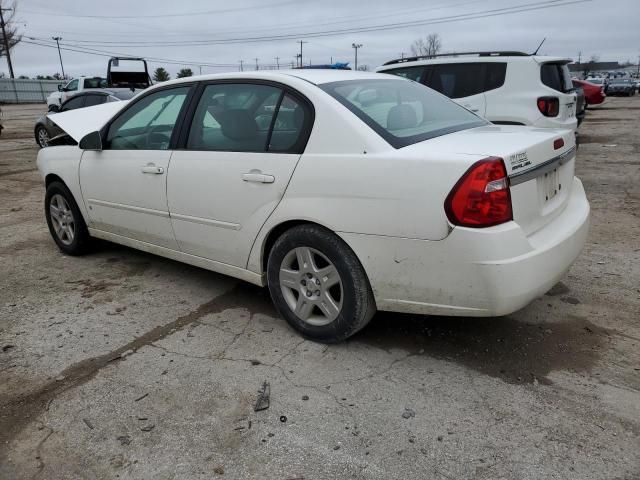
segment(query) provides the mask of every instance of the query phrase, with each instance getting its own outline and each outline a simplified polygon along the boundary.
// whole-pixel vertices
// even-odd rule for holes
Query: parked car
[[[628,78],[618,78],[611,81],[608,88],[608,95],[613,96],[621,95],[624,96],[632,96],[636,94],[636,89],[635,82]]]
[[[88,77],[82,76],[71,80],[64,86],[58,84],[58,90],[51,93],[47,98],[48,111],[59,111],[62,104],[71,97],[81,92],[89,90],[103,89],[107,87],[107,82],[105,78],[97,77]]]
[[[571,130],[494,125],[431,89],[397,76],[338,70],[295,70],[218,74],[169,81],[152,87],[129,102],[105,104],[85,111],[69,111],[50,117],[80,144],[39,150],[37,165],[46,185],[45,215],[53,239],[62,251],[75,256],[86,251],[92,237],[106,239],[268,287],[275,306],[294,329],[319,342],[342,341],[364,327],[377,309],[439,315],[489,316],[510,314],[551,288],[565,274],[586,241],[590,210],[581,182],[574,177],[575,141]]]
[[[576,94],[576,116],[578,123],[578,127],[580,126],[586,115],[586,101],[584,91],[581,86],[575,87],[574,85],[574,90]]]
[[[582,80],[576,79],[572,79],[573,84],[575,88],[582,87],[585,97],[585,106],[602,104],[606,98],[606,94],[604,92],[604,86],[600,85],[593,84],[589,82]]]
[[[570,60],[564,58],[535,56],[519,52],[480,52],[476,53],[457,53],[434,57],[412,57],[394,60],[377,69],[378,72],[394,74],[417,81],[451,98],[463,106],[496,124],[509,125],[526,125],[548,128],[564,128],[575,130],[577,126],[576,111],[576,97],[567,66]]]
[[[585,81],[594,85],[602,86],[605,94],[607,93],[609,83],[609,79],[604,77],[586,77]]]
[[[148,71],[146,60],[141,58],[119,57],[111,57],[107,63],[107,78],[97,77],[81,77],[73,79],[64,86],[58,85],[58,92],[52,92],[47,98],[48,110],[54,112],[59,111],[61,106],[66,100],[75,95],[84,91],[100,89],[108,89],[113,92],[122,91],[137,91],[145,89],[152,84]]]
[[[70,98],[63,103],[59,111],[64,112],[81,108],[99,105],[104,103],[131,99],[134,93],[130,91],[120,91],[93,90],[80,93]],[[36,120],[34,131],[36,141],[41,148],[48,147],[53,138],[54,139],[66,133],[49,119],[51,113],[47,113]]]

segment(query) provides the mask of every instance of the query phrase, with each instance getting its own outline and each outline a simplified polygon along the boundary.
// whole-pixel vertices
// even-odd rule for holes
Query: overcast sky
[[[577,58],[580,51],[584,61],[596,54],[601,60],[637,61],[640,54],[640,0],[579,0],[409,0],[396,1],[360,0],[189,0],[180,2],[173,0],[68,0],[55,2],[50,0],[18,0],[16,22],[26,41],[50,44],[52,36],[61,36],[63,48],[90,49],[104,56],[62,50],[66,75],[105,75],[109,53],[174,60],[180,64],[171,64],[165,61],[150,61],[150,69],[163,65],[173,76],[182,67],[191,67],[197,74],[201,63],[203,73],[237,70],[242,59],[246,68],[255,69],[256,56],[261,69],[274,65],[278,56],[280,64],[290,65],[299,51],[297,40],[308,41],[303,46],[304,63],[327,63],[331,60],[353,62],[354,50],[351,43],[362,44],[357,62],[374,67],[410,51],[412,41],[431,32],[441,35],[443,51],[496,50],[515,50],[532,51],[543,38],[548,37],[540,53]],[[16,75],[52,74],[61,71],[57,51],[53,48],[23,42],[11,52]],[[513,8],[528,9],[517,13],[501,14]],[[365,27],[371,31],[338,32]],[[3,58],[0,62],[0,71],[8,72]],[[484,18],[460,19],[460,15],[475,16]],[[405,25],[409,22],[431,23],[420,25]],[[257,37],[258,41],[248,43],[245,39]],[[553,8],[531,9],[556,4]],[[1,0],[5,6],[12,0]],[[273,39],[285,35],[287,39]]]

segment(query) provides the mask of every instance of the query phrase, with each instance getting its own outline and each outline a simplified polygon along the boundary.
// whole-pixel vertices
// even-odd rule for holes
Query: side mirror
[[[58,91],[61,92],[63,91],[63,88],[61,84],[58,84],[57,87]]]
[[[57,105],[53,104],[48,106],[48,111],[52,113],[56,113],[60,111],[60,107]]]
[[[81,139],[79,144],[79,148],[83,150],[102,151],[102,140],[101,135],[99,131],[95,131],[88,134]]]

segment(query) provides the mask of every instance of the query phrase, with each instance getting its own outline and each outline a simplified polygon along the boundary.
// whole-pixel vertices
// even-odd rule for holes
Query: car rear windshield
[[[414,82],[400,79],[391,80],[353,80],[336,82],[320,85],[321,88],[345,106],[396,149],[432,138],[467,129],[488,125],[487,121],[475,115],[439,93]]]
[[[541,80],[543,84],[557,91],[564,93],[567,93],[574,89],[569,70],[565,63],[545,63],[541,65]]]

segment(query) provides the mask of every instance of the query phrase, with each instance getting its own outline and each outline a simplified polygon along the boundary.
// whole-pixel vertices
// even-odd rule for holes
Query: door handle
[[[141,168],[142,173],[149,174],[162,174],[164,173],[164,169],[163,167],[159,167],[154,164],[151,163],[146,165]]]
[[[252,172],[250,173],[246,173],[242,174],[242,180],[247,182],[262,183],[274,183],[275,179],[274,176],[261,173],[256,173]]]

